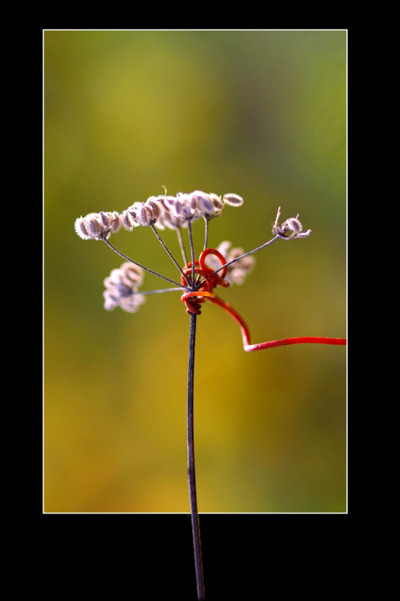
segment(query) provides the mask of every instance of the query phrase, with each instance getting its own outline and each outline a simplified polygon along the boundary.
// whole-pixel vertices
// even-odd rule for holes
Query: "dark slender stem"
[[[265,243],[256,248],[241,255],[223,265],[216,270],[210,275],[214,275],[216,273],[217,273],[226,267],[234,263],[243,258],[260,250],[276,241],[281,236],[277,235]]]
[[[198,514],[195,469],[194,442],[194,372],[195,350],[196,322],[197,314],[190,314],[189,356],[188,363],[187,407],[187,439],[188,461],[188,472],[191,514],[195,566],[198,601],[204,601],[205,597],[204,582],[201,547],[199,517]]]
[[[153,224],[149,224],[156,237],[175,265],[189,286],[190,286],[190,283],[188,279],[184,273],[182,269],[168,248],[157,231]]]
[[[132,295],[138,294],[145,295],[151,295],[160,294],[168,292],[173,292],[178,291],[182,292],[183,288],[181,287],[176,287],[172,288],[168,288],[151,290],[144,291],[140,290],[134,291],[131,292]]]
[[[185,267],[186,266],[188,262],[184,244],[183,241],[181,230],[178,226],[175,231],[176,231],[178,239],[178,244],[179,242],[180,249],[184,263]]]

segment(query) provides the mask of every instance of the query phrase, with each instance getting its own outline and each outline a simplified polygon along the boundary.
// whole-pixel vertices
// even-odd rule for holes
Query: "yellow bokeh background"
[[[80,240],[74,232],[74,219],[90,212],[123,209],[152,195],[200,190],[222,194],[234,191],[246,200],[241,208],[228,207],[210,225],[209,246],[217,246],[223,239],[249,250],[268,240],[278,205],[286,218],[297,214],[312,236],[303,240],[276,243],[256,254],[256,268],[243,285],[221,290],[221,296],[245,316],[255,342],[291,336],[346,336],[346,31],[44,31],[44,512],[189,512],[186,459],[186,379],[189,320],[177,293],[149,297],[136,314],[103,310],[103,279],[123,261],[101,242]],[[206,303],[198,320],[195,385],[195,433],[199,512],[346,512],[346,350],[342,347],[301,345],[245,354],[236,323],[217,307]],[[130,257],[176,280],[178,273],[148,227],[113,235],[111,242]],[[179,258],[176,234],[166,230],[162,236],[172,252]],[[163,282],[146,273],[143,289],[162,288]],[[204,226],[198,221],[194,226],[196,249],[200,248]]]

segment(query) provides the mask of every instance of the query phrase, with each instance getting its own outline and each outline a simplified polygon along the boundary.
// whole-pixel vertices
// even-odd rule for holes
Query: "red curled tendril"
[[[187,313],[192,313],[197,315],[201,313],[201,305],[207,299],[220,307],[228,313],[236,322],[240,328],[242,336],[244,350],[250,352],[287,345],[306,343],[337,345],[346,345],[346,338],[317,337],[298,337],[276,340],[253,344],[250,343],[250,332],[246,323],[236,310],[223,300],[213,293],[213,289],[219,285],[227,288],[230,284],[224,278],[227,272],[227,267],[224,267],[219,273],[215,273],[215,270],[206,265],[205,260],[208,255],[215,255],[223,267],[227,261],[219,251],[211,248],[206,248],[201,254],[198,261],[195,262],[195,266],[194,273],[200,276],[204,280],[200,280],[198,289],[183,294],[181,300],[185,303]],[[193,272],[193,264],[190,263],[182,270],[186,277],[191,280]],[[182,285],[186,284],[184,277],[182,275],[181,280]]]
[[[227,261],[217,249],[207,248],[200,254],[199,261],[195,261],[195,270],[191,261],[183,270],[184,275],[190,280],[192,276],[193,272],[203,278],[201,284],[197,290],[183,294],[181,300],[185,303],[187,313],[201,314],[201,305],[208,296],[209,300],[215,296],[212,291],[218,285],[225,287],[230,285],[224,278],[227,271],[227,267],[223,268],[220,273],[214,273],[215,269],[210,268],[205,262],[206,257],[211,254],[216,256],[220,262],[222,267]],[[185,286],[185,278],[181,275],[181,283]]]

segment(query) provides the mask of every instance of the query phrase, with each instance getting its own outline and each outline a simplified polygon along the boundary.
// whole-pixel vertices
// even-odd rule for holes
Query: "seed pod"
[[[128,209],[124,211],[123,212],[121,216],[121,223],[123,228],[128,231],[132,231],[135,226],[136,228],[139,224],[130,211]]]
[[[102,215],[98,213],[91,213],[83,217],[76,219],[75,224],[75,231],[79,237],[85,240],[89,239],[93,239],[95,240],[107,237],[110,233],[110,226],[105,224],[109,222],[107,218],[103,219]]]
[[[173,210],[174,206],[176,202],[176,197],[172,196],[162,196],[164,197],[160,197],[160,200],[167,211]]]
[[[223,210],[224,206],[224,204],[222,200],[221,201],[221,197],[213,193],[211,193],[210,196],[211,197],[214,208],[214,210],[221,212]]]
[[[109,212],[107,213],[107,217],[110,222],[111,230],[112,233],[117,233],[120,229],[122,225],[122,221],[121,216],[117,211],[112,211],[114,212]]]
[[[152,209],[151,207],[142,202],[136,202],[128,210],[134,218],[138,223],[139,225],[146,226],[150,225],[154,221]]]
[[[231,206],[240,206],[244,203],[243,198],[236,194],[232,193],[228,193],[223,196],[223,201],[227,204]]]
[[[179,192],[176,196],[175,211],[176,215],[180,217],[182,221],[182,226],[187,221],[191,220],[197,215],[198,211],[192,198],[192,194],[182,193]]]
[[[108,217],[108,214],[102,211],[101,210],[98,214],[100,220],[104,227],[109,228],[112,226]]]
[[[282,229],[285,230],[283,229],[289,230],[295,234],[297,234],[301,232],[303,228],[301,222],[297,219],[298,215],[296,218],[288,218],[282,225]]]
[[[199,211],[205,215],[209,214],[213,211],[214,207],[211,196],[205,192],[199,191],[191,192],[192,202],[194,201],[195,206]]]
[[[151,209],[152,213],[154,219],[156,219],[160,216],[162,211],[164,210],[163,206],[159,200],[158,197],[153,196],[148,198],[145,204]]]
[[[91,235],[83,217],[80,217],[75,220],[74,228],[77,235],[84,240],[91,239]]]

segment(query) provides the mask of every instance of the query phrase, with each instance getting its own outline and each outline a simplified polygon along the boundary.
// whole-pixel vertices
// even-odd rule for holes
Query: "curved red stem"
[[[250,352],[287,345],[306,343],[338,345],[346,345],[346,338],[315,337],[293,337],[259,343],[254,344],[250,344],[250,334],[248,326],[242,317],[227,303],[215,295],[208,297],[208,299],[221,307],[237,322],[240,328],[242,336],[244,350]]]
[[[250,343],[250,334],[249,329],[245,321],[235,309],[212,292],[216,285],[229,286],[229,284],[224,278],[227,271],[227,267],[221,270],[221,274],[217,274],[209,267],[205,264],[205,258],[210,254],[216,256],[220,262],[222,267],[226,262],[222,254],[216,249],[208,248],[201,253],[199,260],[195,262],[195,267],[194,272],[204,278],[203,285],[197,290],[183,294],[181,300],[185,303],[187,312],[193,314],[200,314],[201,304],[207,299],[221,307],[236,321],[240,328],[242,336],[244,350],[250,352],[287,345],[307,343],[337,345],[346,345],[346,338],[317,337],[293,337],[253,344]],[[190,262],[183,270],[184,275],[189,277],[193,270]]]

